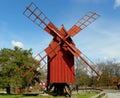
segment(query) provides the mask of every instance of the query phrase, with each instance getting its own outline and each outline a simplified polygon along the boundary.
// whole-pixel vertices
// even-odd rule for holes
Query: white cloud
[[[22,47],[24,46],[22,42],[12,40],[12,42],[11,42],[14,47],[24,48]]]
[[[115,0],[114,8],[116,9],[116,8],[120,7],[120,0]]]

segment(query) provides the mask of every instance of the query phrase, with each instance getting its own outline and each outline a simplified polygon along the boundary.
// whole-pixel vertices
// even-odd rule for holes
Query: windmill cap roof
[[[62,29],[66,31],[65,26],[62,24],[59,29],[60,31]]]

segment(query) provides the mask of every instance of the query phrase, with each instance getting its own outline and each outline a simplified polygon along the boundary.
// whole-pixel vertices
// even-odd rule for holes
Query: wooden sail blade
[[[71,47],[67,47],[67,48],[75,57],[79,57],[80,54],[81,56],[81,51],[75,47],[75,46],[70,44]]]
[[[55,35],[55,32],[51,32],[51,28],[54,29],[58,30],[57,29],[55,26],[54,24],[53,26],[53,24],[41,10],[32,2],[29,6],[28,5],[23,13],[23,15],[24,15],[34,23],[44,30],[48,32],[48,33],[54,37],[55,37],[56,33]]]
[[[63,40],[59,41],[59,43],[53,40],[49,46],[45,49],[45,51],[50,58],[54,57],[56,54],[57,56],[57,54],[60,50],[62,48],[66,50],[66,49],[70,51],[75,57],[78,57],[81,53],[81,51],[75,47],[75,46],[71,41],[67,40]],[[64,43],[63,45],[61,44]]]
[[[66,43],[64,44],[67,44],[69,48],[70,51],[74,54],[76,55],[74,56],[78,56],[75,54],[79,54],[77,53],[76,52],[76,48],[69,44],[66,40],[69,36],[68,34],[65,38],[64,36],[64,38],[60,35],[61,33],[53,24],[45,15],[33,2],[27,7],[26,8],[26,9],[23,13],[24,15],[40,27],[46,31],[51,35],[54,37],[58,37],[59,38],[59,42],[63,42],[62,41]],[[46,52],[51,51],[50,48],[50,47],[46,49]],[[54,52],[51,52],[51,58],[54,54],[52,54]],[[55,51],[58,51],[59,50],[59,47],[57,48],[58,50]],[[52,47],[52,51],[54,48],[55,47]],[[56,44],[55,48],[57,46]],[[58,47],[59,45],[60,45],[59,43]]]
[[[20,71],[24,68],[28,66],[28,63],[26,63],[19,68]],[[39,57],[39,52],[37,55],[33,57],[33,59],[37,59],[38,55]]]
[[[85,62],[78,58],[75,58],[76,68],[77,69],[79,69],[83,71],[92,76],[93,76],[93,74],[91,70],[88,69],[90,69],[85,63]]]
[[[57,54],[60,50],[61,49],[60,44],[62,42],[57,43],[56,41],[52,41],[50,45],[45,49],[45,52],[48,54],[46,55],[50,57],[48,58],[53,58],[56,54],[57,56]]]
[[[34,70],[36,70],[37,66],[38,68],[40,64],[43,63],[44,63],[44,65],[48,63],[44,60],[47,58],[47,53],[46,55],[44,51],[43,51],[41,52],[38,54],[37,53],[37,57],[38,61],[37,62],[33,64],[34,65],[30,67],[23,75],[24,78],[27,74],[30,74],[28,73]],[[39,60],[38,58],[39,55]]]
[[[82,53],[83,54],[79,55],[80,56],[76,59],[81,59],[81,60],[83,64],[84,66],[84,64],[88,66],[100,79],[101,75],[101,73],[100,68],[98,71],[97,67],[99,66],[92,61],[86,56]],[[88,70],[88,69],[87,68],[87,70]]]
[[[78,20],[76,24],[71,27],[68,31],[68,35],[70,36],[74,36],[75,35],[82,30],[92,23],[98,18],[101,16],[94,12],[87,12],[82,18]]]

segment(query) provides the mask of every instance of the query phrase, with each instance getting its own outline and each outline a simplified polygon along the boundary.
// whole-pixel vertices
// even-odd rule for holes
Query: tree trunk
[[[11,92],[10,86],[9,86],[5,88],[7,89],[6,90],[7,94],[10,94]]]

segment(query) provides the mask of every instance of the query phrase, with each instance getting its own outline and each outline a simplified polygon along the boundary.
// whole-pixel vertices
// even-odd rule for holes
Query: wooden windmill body
[[[76,47],[71,38],[72,37],[85,28],[90,24],[96,20],[99,16],[99,15],[94,12],[89,12],[84,15],[81,19],[77,21],[77,23],[72,26],[68,31],[66,30],[65,29],[63,25],[58,29],[45,15],[34,3],[31,3],[30,5],[26,7],[26,9],[23,14],[37,25],[44,30],[53,37],[53,39],[47,48],[43,50],[47,53],[43,56],[41,56],[41,60],[40,58],[39,63],[35,64],[35,66],[38,66],[41,61],[43,61],[47,56],[47,63],[46,63],[48,67],[47,78],[47,83],[50,87],[50,89],[53,85],[56,90],[55,91],[64,93],[63,92],[65,86],[69,87],[68,83],[74,83],[75,79],[75,73],[74,68],[75,70],[74,63],[74,58],[76,58],[80,59],[93,71],[99,76],[101,75],[96,71],[94,66],[90,65],[80,50],[76,48]],[[28,70],[28,72],[24,74],[24,76],[29,72],[32,71],[33,67],[32,69]],[[38,55],[40,56],[40,54]]]
[[[74,83],[74,56],[67,48],[67,44],[66,46],[63,42],[60,47],[60,49],[56,55],[55,56],[49,63],[48,61],[48,82],[51,83]],[[66,33],[64,32],[66,32],[63,26],[61,26],[60,31],[64,33],[60,34],[64,37]],[[51,45],[55,45],[53,44],[57,41],[55,37],[50,44]],[[74,45],[72,40],[73,39],[69,38],[66,40],[68,41],[73,45]],[[48,60],[50,58],[52,58],[48,56]]]

